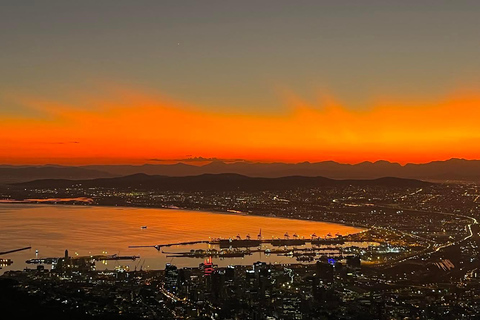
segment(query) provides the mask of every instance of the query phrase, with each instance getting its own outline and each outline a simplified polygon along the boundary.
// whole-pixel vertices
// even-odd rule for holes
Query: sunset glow
[[[480,151],[475,147],[480,141],[480,128],[477,120],[480,116],[480,95],[469,93],[455,93],[435,102],[396,102],[392,100],[377,101],[370,109],[354,110],[337,102],[331,97],[323,97],[314,102],[289,94],[284,103],[276,112],[239,112],[215,111],[137,91],[122,89],[101,97],[84,99],[74,106],[48,99],[31,98],[14,101],[41,113],[41,117],[33,118],[6,116],[0,117],[0,162],[22,164],[53,163],[67,164],[110,163],[145,163],[155,159],[173,159],[197,156],[267,162],[279,161],[292,162],[332,160],[349,163],[365,161],[388,160],[402,163],[441,160],[454,157],[469,158],[480,158]]]
[[[124,164],[171,163],[191,158],[232,159],[259,162],[313,162],[329,160],[345,163],[384,160],[402,163],[420,163],[453,158],[478,159],[480,89],[478,31],[478,3],[472,2],[410,5],[404,2],[372,1],[365,5],[352,1],[339,4],[326,1],[306,1],[304,6],[284,0],[258,3],[241,2],[232,4],[214,0],[207,5],[199,2],[186,4],[149,2],[142,5],[112,2],[33,4],[28,9],[13,1],[2,8],[0,23],[1,52],[0,69],[0,164]]]
[[[3,0],[0,11],[0,309],[4,319],[155,319],[159,320],[376,319],[478,319],[480,311],[480,4],[478,0],[393,1],[389,0],[135,1],[120,0],[38,1]]]

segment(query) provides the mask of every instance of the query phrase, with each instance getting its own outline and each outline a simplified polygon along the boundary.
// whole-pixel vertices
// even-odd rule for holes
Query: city
[[[0,319],[194,320],[480,320],[480,0],[350,0],[174,1],[130,0],[34,1],[0,0]]]
[[[79,206],[104,205],[136,206],[217,211],[239,214],[327,221],[362,227],[363,231],[347,235],[331,234],[322,237],[312,234],[286,233],[275,238],[262,238],[261,229],[258,235],[233,235],[228,239],[209,239],[180,243],[152,243],[149,250],[157,251],[167,257],[192,257],[193,261],[204,260],[196,267],[179,267],[168,262],[162,270],[134,269],[120,265],[110,270],[95,269],[107,260],[134,259],[138,257],[105,256],[71,257],[67,255],[49,261],[32,259],[30,267],[22,271],[8,271],[0,278],[10,280],[14,292],[41,300],[45,307],[58,309],[74,316],[107,317],[120,314],[128,318],[178,319],[359,319],[359,314],[365,319],[473,319],[479,311],[480,305],[472,299],[480,288],[477,273],[480,263],[479,257],[478,192],[475,183],[432,183],[422,187],[357,186],[353,183],[346,187],[264,191],[260,192],[170,192],[109,188],[89,188],[19,189],[11,186],[2,190],[2,199],[11,202],[15,199],[51,199],[49,206],[66,198],[66,204]],[[258,252],[266,256],[287,256],[291,262],[260,262],[235,264],[235,258],[251,255]],[[205,249],[191,249],[198,243],[208,245]],[[232,262],[227,266],[217,266],[216,261]]]

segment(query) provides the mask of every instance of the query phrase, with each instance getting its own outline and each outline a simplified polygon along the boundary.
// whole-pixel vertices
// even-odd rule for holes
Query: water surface
[[[100,254],[104,253],[126,255],[140,255],[142,259],[135,262],[117,261],[110,261],[105,265],[97,262],[97,269],[113,268],[118,265],[128,265],[132,268],[163,269],[166,262],[170,262],[180,266],[197,266],[203,260],[188,258],[168,258],[153,248],[129,249],[129,245],[150,245],[202,240],[221,237],[234,237],[238,234],[244,237],[248,234],[255,239],[261,228],[263,238],[282,237],[287,232],[291,235],[296,234],[307,238],[314,233],[318,236],[338,233],[343,235],[362,231],[354,227],[330,223],[244,215],[214,213],[195,211],[141,208],[58,205],[6,204],[0,204],[0,252],[32,245],[31,250],[0,256],[14,260],[14,264],[0,271],[24,269],[26,267],[25,260],[35,257],[35,250],[39,251],[38,257],[54,257],[63,256],[65,249],[69,250],[70,255],[77,253],[81,255]],[[296,262],[289,257],[267,256],[260,253],[256,253],[248,257],[213,261],[219,265],[238,264],[250,264],[259,260],[270,262]],[[207,244],[185,247],[170,247],[164,249],[170,251],[187,251],[193,248],[206,248]],[[140,228],[147,225],[147,229]]]

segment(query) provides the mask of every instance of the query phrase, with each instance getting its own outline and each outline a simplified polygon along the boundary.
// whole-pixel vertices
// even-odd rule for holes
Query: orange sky
[[[0,115],[0,163],[25,164],[55,163],[62,164],[117,163],[146,163],[150,158],[171,159],[184,158],[188,155],[205,157],[234,158],[265,162],[278,161],[291,162],[332,160],[349,163],[384,159],[401,163],[440,160],[456,157],[471,159],[480,157],[480,94],[463,92],[450,95],[439,101],[421,102],[410,101],[378,100],[371,108],[364,110],[353,110],[336,102],[333,97],[321,97],[315,102],[306,102],[290,93],[285,100],[285,106],[274,112],[254,112],[234,113],[227,111],[214,111],[161,97],[123,89],[101,97],[80,99],[77,105],[34,98],[15,99],[17,103],[35,110],[42,116],[28,117]]]
[[[301,6],[289,0],[257,1],[253,7],[250,1],[192,1],[187,4],[176,1],[153,1],[141,6],[134,1],[98,1],[54,1],[48,4],[38,1],[26,8],[22,1],[11,1],[0,9],[0,164],[38,164],[145,163],[152,159],[182,159],[190,157],[295,162],[332,160],[347,163],[382,160],[417,163],[456,158],[479,159],[480,51],[477,31],[480,1],[436,1],[433,7],[429,1],[370,1],[366,4],[357,0],[332,1],[327,5],[322,1],[305,1]]]

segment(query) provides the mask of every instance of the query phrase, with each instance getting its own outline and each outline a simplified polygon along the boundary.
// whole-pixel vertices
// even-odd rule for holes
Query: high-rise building
[[[329,284],[333,283],[334,277],[334,266],[328,263],[317,262],[316,265],[316,277],[320,285],[321,284]]]
[[[178,281],[178,270],[176,266],[169,263],[167,263],[165,269],[165,285],[166,289],[173,292],[177,291]]]
[[[348,267],[356,269],[360,268],[361,264],[361,262],[360,257],[356,256],[348,256],[346,259],[346,263]]]
[[[207,276],[211,275],[213,272],[214,271],[212,259],[213,258],[209,257],[204,261],[204,275]]]

